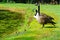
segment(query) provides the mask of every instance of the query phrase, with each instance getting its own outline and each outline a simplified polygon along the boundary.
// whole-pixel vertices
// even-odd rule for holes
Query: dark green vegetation
[[[12,12],[8,10],[0,10],[0,37],[2,37],[7,36],[4,34],[9,34],[13,32],[18,30],[18,27],[22,27],[20,26],[23,25],[24,20],[24,16],[22,16],[23,14],[15,12]]]
[[[46,24],[44,28],[41,28],[42,27],[41,24],[38,23],[36,20],[36,19],[33,18],[33,16],[34,16],[35,12],[33,12],[33,10],[34,8],[37,8],[34,4],[0,4],[0,9],[8,9],[13,11],[14,10],[13,14],[12,13],[11,11],[6,12],[6,11],[2,12],[3,14],[1,14],[1,17],[3,20],[0,21],[4,23],[0,23],[1,26],[0,26],[1,29],[2,29],[3,32],[6,32],[2,34],[2,33],[0,33],[1,34],[1,36],[3,36],[3,37],[1,37],[1,39],[0,40],[60,40],[60,9],[59,9],[60,8],[60,5],[41,5],[41,12],[53,17],[55,20],[54,20],[56,22],[56,26],[54,27],[54,26],[51,25],[50,24],[47,24],[47,25]],[[21,16],[21,14],[25,14],[25,16]],[[4,17],[3,15],[8,15]],[[5,25],[6,22],[8,23]],[[20,19],[20,17],[23,19]],[[22,23],[23,25],[20,25]],[[27,31],[24,30],[26,29]],[[18,12],[17,14],[16,12]],[[5,17],[7,17],[6,19]],[[8,30],[7,32],[6,30]],[[17,19],[16,16],[17,16]],[[7,6],[7,5],[9,5]],[[12,16],[12,15],[14,15]],[[19,15],[17,16],[17,15]],[[19,18],[18,17],[19,16]],[[7,19],[9,19],[7,20]],[[2,24],[4,24],[2,25]],[[13,25],[11,26],[11,25]],[[55,27],[57,27],[55,28]],[[0,31],[0,32],[2,32]],[[2,16],[3,16],[3,17]],[[8,16],[8,17],[7,16]],[[23,18],[22,17],[23,17]],[[3,19],[4,18],[4,19]],[[25,19],[24,18],[25,18]],[[19,20],[18,19],[19,19]],[[23,22],[22,22],[23,21]],[[4,25],[4,26],[3,26]],[[13,27],[12,27],[13,26]],[[2,27],[2,28],[1,28]],[[9,27],[10,27],[10,28]],[[6,29],[7,28],[7,29]],[[4,29],[5,29],[5,30]]]
[[[0,3],[35,3],[39,1],[43,4],[45,3],[50,4],[60,4],[60,0],[0,0]]]

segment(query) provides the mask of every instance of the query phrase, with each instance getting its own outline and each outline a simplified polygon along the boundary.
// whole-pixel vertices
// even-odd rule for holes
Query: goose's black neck
[[[38,12],[40,15],[40,4],[38,7]]]
[[[40,16],[40,2],[38,2],[38,12]]]

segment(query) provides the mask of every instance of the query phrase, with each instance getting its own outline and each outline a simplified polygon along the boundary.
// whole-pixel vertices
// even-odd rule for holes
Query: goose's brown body
[[[47,15],[42,13],[41,15],[40,13],[40,23],[43,24],[51,23],[54,18],[51,17]]]
[[[50,23],[51,24],[55,26],[55,22],[54,21],[53,22],[54,18],[43,13],[40,13],[40,16],[39,14],[36,10],[36,13],[34,17],[35,17],[40,24],[43,24],[43,26],[44,28],[44,24]]]

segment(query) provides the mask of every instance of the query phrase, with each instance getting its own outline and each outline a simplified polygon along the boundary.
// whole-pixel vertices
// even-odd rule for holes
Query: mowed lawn
[[[36,8],[38,7],[33,4],[11,4],[7,3],[9,4],[0,4],[0,9],[8,9],[13,11],[22,12],[20,13],[25,13],[25,20],[24,24],[25,22],[24,26],[21,27],[21,29],[18,29],[20,30],[15,33],[14,32],[10,34],[5,36],[6,37],[1,38],[1,40],[60,40],[60,5],[50,5],[48,4],[46,5],[47,4],[43,5],[41,3],[41,8],[40,6],[41,10],[41,13],[44,13],[48,15],[53,17],[55,20],[54,21],[56,22],[56,26],[55,27],[50,24],[45,25],[44,29],[43,27],[42,29],[42,25],[37,22],[35,18],[33,18],[33,17],[35,13],[35,11],[33,10],[38,9]],[[26,28],[27,31],[25,31]]]

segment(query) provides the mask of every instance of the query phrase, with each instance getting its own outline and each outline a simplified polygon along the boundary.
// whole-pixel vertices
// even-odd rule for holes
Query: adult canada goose
[[[34,17],[35,18],[36,18],[39,23],[43,25],[43,28],[45,24],[49,23],[55,26],[55,22],[54,21],[53,22],[54,18],[45,14],[41,13],[39,13],[36,9],[36,13]]]

